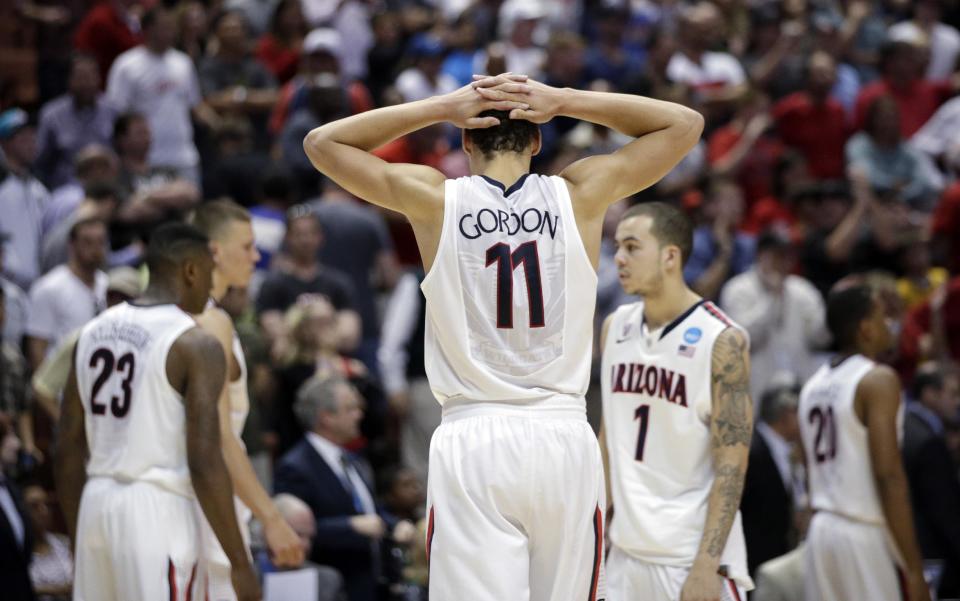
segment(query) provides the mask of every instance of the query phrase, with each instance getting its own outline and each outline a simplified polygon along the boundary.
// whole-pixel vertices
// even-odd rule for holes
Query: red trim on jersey
[[[170,601],[178,601],[179,598],[176,581],[176,572],[172,560],[168,556],[168,585]]]
[[[603,532],[603,515],[598,505],[594,515],[594,528],[595,542],[594,544],[595,554],[589,595],[587,601],[596,601],[597,590],[599,583],[600,570],[603,553],[603,545],[604,541]]]
[[[197,571],[198,562],[194,564],[192,569],[187,588],[187,598],[192,601],[193,597],[193,591],[195,578]]]
[[[703,303],[703,307],[712,315],[729,327],[733,327],[734,325],[730,319],[718,308],[711,302],[707,301],[708,302]]]
[[[735,583],[732,579],[727,579],[728,586],[731,592],[732,598],[735,601],[741,601],[741,597],[740,597],[738,589]]]
[[[431,507],[429,513],[427,532],[427,540],[426,551],[428,570],[429,571],[432,548],[432,544],[434,533],[434,507]]]

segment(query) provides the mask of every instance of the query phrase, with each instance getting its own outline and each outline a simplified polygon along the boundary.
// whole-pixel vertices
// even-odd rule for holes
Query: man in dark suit
[[[945,561],[938,594],[942,598],[960,598],[960,484],[957,467],[946,444],[944,422],[958,419],[960,408],[960,382],[956,373],[945,373],[939,365],[929,364],[918,369],[912,389],[913,401],[908,405],[904,425],[903,457],[909,481],[918,541],[925,559],[937,559]]]
[[[741,505],[744,532],[747,549],[748,567],[752,577],[760,564],[789,552],[796,544],[793,525],[794,507],[794,479],[792,454],[799,435],[797,412],[798,396],[791,387],[779,387],[767,391],[761,399],[760,416],[752,440]]]
[[[7,421],[0,414],[0,587],[3,599],[11,601],[34,601],[35,598],[29,575],[29,566],[32,554],[32,539],[29,519],[18,488],[4,473],[6,466],[16,462],[16,454],[19,449],[19,443]]]
[[[276,469],[274,480],[276,493],[289,493],[303,500],[311,509],[316,519],[316,531],[310,557],[313,562],[335,568],[343,575],[349,601],[376,601],[382,573],[381,540],[392,532],[393,539],[412,539],[414,528],[409,522],[391,524],[384,521],[375,505],[371,471],[366,463],[343,448],[359,435],[359,425],[363,415],[362,400],[354,388],[344,380],[337,378],[320,379],[314,376],[298,390],[294,410],[307,435],[282,457]]]

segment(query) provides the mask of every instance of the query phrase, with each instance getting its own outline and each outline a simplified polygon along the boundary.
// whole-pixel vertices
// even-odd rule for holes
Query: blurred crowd
[[[680,205],[696,222],[694,245],[684,276],[699,294],[716,302],[751,333],[752,383],[758,426],[751,466],[772,460],[778,469],[751,468],[743,506],[751,568],[792,550],[802,538],[805,497],[796,450],[796,393],[832,348],[824,323],[824,294],[841,278],[862,277],[881,291],[899,344],[887,360],[900,371],[908,401],[904,446],[923,549],[947,594],[960,595],[960,413],[960,96],[960,0],[13,0],[0,6],[0,375],[0,521],[14,522],[6,498],[24,510],[6,549],[0,533],[0,559],[22,551],[42,599],[67,598],[71,563],[51,494],[49,447],[77,328],[106,307],[138,295],[144,280],[140,261],[152,227],[185,216],[200,203],[228,198],[248,209],[262,259],[249,290],[233,289],[222,304],[235,320],[247,358],[252,411],[243,439],[265,485],[279,493],[314,562],[335,567],[351,599],[423,599],[426,575],[420,534],[393,525],[418,524],[421,531],[429,439],[441,416],[424,376],[422,268],[412,230],[402,217],[360,202],[315,171],[302,151],[302,138],[314,127],[349,114],[453,91],[477,73],[520,72],[551,85],[640,94],[695,107],[707,120],[700,144],[658,184],[610,208],[602,249],[596,323],[625,301],[613,262],[613,233],[618,216],[633,203],[657,199]],[[338,530],[312,505],[306,515],[277,470],[314,423],[322,437],[359,454],[373,471],[344,514],[355,516]],[[612,151],[625,142],[620,133],[560,117],[542,126],[543,144],[532,170],[552,174],[582,156]],[[438,124],[375,150],[386,161],[429,164],[452,178],[468,174],[457,129]],[[303,416],[296,401],[313,375],[351,383],[309,390],[316,415]],[[599,388],[587,397],[591,421],[598,424]],[[359,577],[376,583],[367,593],[350,584]]]

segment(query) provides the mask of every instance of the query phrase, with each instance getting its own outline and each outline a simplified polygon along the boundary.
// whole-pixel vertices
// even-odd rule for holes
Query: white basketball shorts
[[[632,556],[618,547],[612,546],[607,561],[607,581],[608,601],[678,601],[690,570],[689,567],[666,565],[646,562]],[[747,601],[746,591],[732,579],[724,578],[718,574],[717,578],[721,587],[720,600],[725,601]]]
[[[445,412],[443,421],[432,437],[429,460],[427,549],[430,567],[429,596],[432,601],[597,601],[606,599],[603,569],[604,481],[599,445],[582,408],[493,407],[487,404],[462,406]]]
[[[198,501],[194,509],[197,513],[201,540],[200,553],[200,573],[198,577],[198,589],[204,591],[205,601],[236,601],[237,597],[231,579],[232,572],[231,565],[216,536],[203,513]],[[250,540],[249,522],[252,512],[235,496],[234,502],[239,528],[249,556]]]
[[[873,601],[900,601],[905,599],[903,574],[892,546],[891,539],[885,527],[855,521],[832,513],[820,511],[813,516],[809,528],[805,553],[806,566],[805,601],[830,601],[846,599],[861,599]]]
[[[196,581],[199,540],[193,500],[164,490],[152,484],[142,482],[122,483],[109,478],[95,478],[88,481],[83,490],[78,517],[74,601],[184,601],[189,600]]]

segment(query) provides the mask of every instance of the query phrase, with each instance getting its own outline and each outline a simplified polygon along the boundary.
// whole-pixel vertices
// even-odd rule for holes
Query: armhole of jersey
[[[444,189],[443,216],[440,235],[437,243],[437,247],[433,263],[429,271],[425,275],[420,283],[421,290],[425,291],[429,287],[433,277],[445,255],[449,252],[455,252],[455,249],[445,250],[448,245],[447,239],[451,234],[449,233],[451,220],[455,219],[456,213],[456,198],[459,180],[455,179],[446,179],[444,183]]]
[[[572,225],[576,241],[572,243],[577,250],[573,252],[579,256],[591,273],[596,281],[598,280],[597,270],[594,266],[590,259],[582,239],[572,206],[572,200],[565,180],[558,176],[549,176],[558,194],[558,203],[564,213],[565,220]]]
[[[163,382],[168,388],[170,392],[183,402],[185,395],[176,389],[169,380],[169,378],[166,367],[170,352],[174,344],[184,335],[195,328],[201,328],[192,317],[191,322],[182,324],[175,329],[173,334],[166,339],[160,347],[155,350],[159,357],[162,358]],[[229,385],[228,381],[225,385]]]

